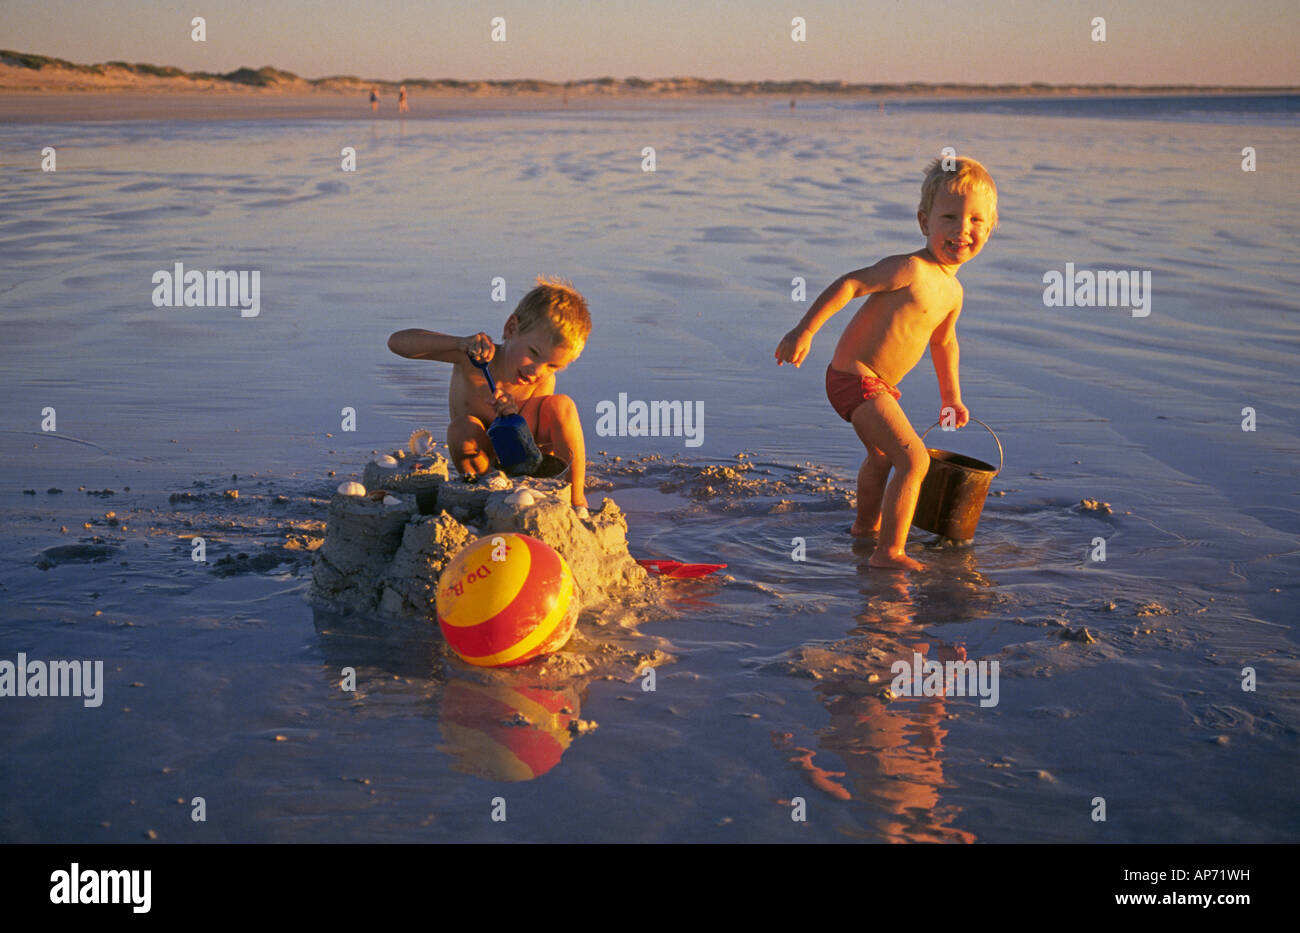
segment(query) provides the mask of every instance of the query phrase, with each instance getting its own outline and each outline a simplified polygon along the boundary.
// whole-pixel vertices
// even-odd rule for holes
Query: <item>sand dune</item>
[[[991,84],[863,83],[800,80],[739,82],[695,77],[678,77],[650,79],[601,77],[562,82],[527,79],[498,80],[410,79],[395,81],[365,79],[355,76],[329,76],[310,80],[268,65],[257,69],[245,67],[223,74],[187,72],[179,68],[140,63],[114,62],[86,65],[35,54],[0,49],[0,92],[110,92],[225,93],[251,95],[360,95],[375,86],[392,95],[404,83],[410,91],[441,96],[493,97],[530,95],[584,98],[699,95],[751,96],[756,95],[801,96],[815,95],[888,96],[1029,95],[1198,93],[1292,91],[1296,88],[1227,87],[1223,86]]]

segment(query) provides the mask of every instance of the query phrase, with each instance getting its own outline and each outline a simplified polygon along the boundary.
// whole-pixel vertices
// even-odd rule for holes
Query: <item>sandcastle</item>
[[[436,618],[436,587],[443,568],[466,543],[480,536],[501,532],[519,532],[545,541],[562,555],[573,573],[578,597],[585,608],[650,586],[648,574],[629,554],[626,541],[627,522],[615,502],[605,497],[600,509],[581,519],[570,506],[568,485],[560,480],[508,479],[499,474],[494,482],[467,483],[451,478],[447,458],[433,451],[419,456],[396,450],[392,456],[380,456],[366,466],[361,483],[365,490],[336,494],[329,504],[325,539],[316,555],[312,575],[312,597],[339,610],[428,619]]]

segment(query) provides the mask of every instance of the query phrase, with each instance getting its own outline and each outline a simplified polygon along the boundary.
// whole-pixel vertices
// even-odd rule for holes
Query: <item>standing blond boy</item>
[[[839,277],[818,297],[799,324],[782,339],[774,354],[779,365],[788,361],[799,367],[808,354],[813,336],[837,312],[856,297],[869,296],[843,332],[827,370],[826,391],[833,409],[854,427],[868,454],[858,473],[857,516],[850,533],[877,536],[869,566],[916,571],[923,565],[905,554],[906,539],[930,457],[898,403],[897,383],[916,365],[929,345],[940,389],[942,407],[954,409],[956,428],[967,424],[970,415],[962,400],[958,372],[959,353],[954,326],[961,311],[963,291],[955,275],[961,266],[978,255],[997,223],[997,190],[991,176],[979,162],[965,158],[933,161],[926,170],[917,217],[927,245],[913,253],[887,257],[874,265]]]

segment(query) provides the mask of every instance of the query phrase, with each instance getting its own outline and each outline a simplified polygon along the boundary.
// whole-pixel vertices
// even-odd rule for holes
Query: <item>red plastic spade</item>
[[[673,578],[687,578],[702,577],[727,568],[728,564],[717,564],[699,563],[691,564],[669,559],[638,559],[637,563],[652,573]]]

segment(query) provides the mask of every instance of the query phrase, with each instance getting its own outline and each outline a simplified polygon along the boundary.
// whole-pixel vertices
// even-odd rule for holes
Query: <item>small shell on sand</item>
[[[408,448],[412,454],[418,457],[428,454],[434,447],[433,435],[426,429],[420,429],[412,433],[408,441]]]
[[[523,507],[534,505],[537,500],[532,490],[524,488],[516,491],[507,497],[505,501],[512,506]]]
[[[398,466],[398,462],[396,458],[390,455],[382,455],[375,458],[374,463],[379,466],[385,468],[394,469]]]
[[[365,486],[353,480],[340,484],[337,490],[338,494],[354,496],[364,496],[366,492]]]

